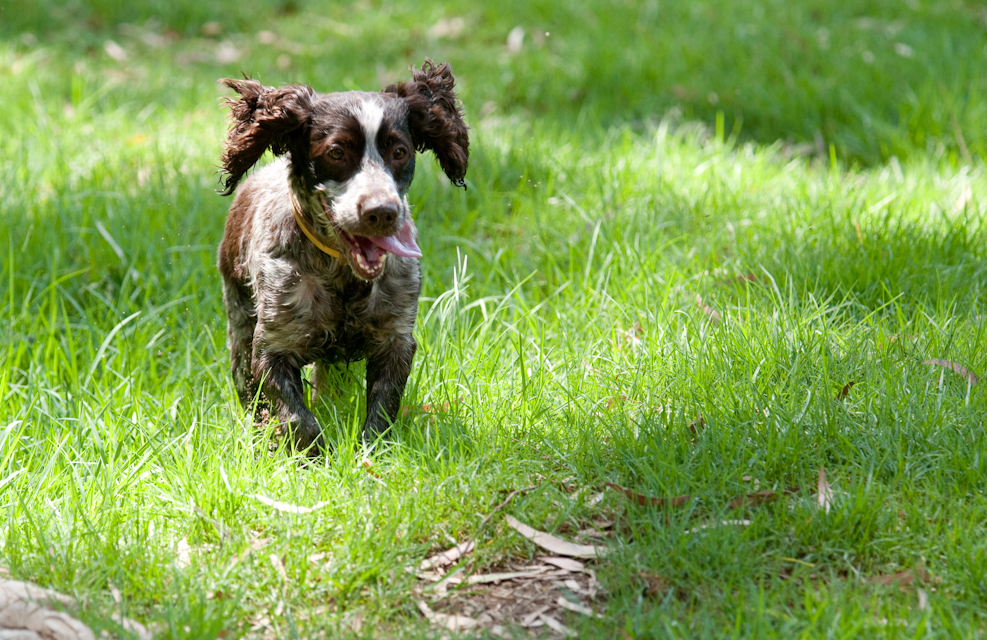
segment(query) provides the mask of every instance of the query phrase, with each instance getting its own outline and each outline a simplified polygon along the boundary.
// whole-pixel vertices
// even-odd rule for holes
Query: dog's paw
[[[385,419],[372,420],[367,420],[363,427],[362,439],[365,444],[371,444],[387,435],[391,428],[390,422]]]
[[[292,438],[296,451],[307,454],[311,457],[317,457],[325,451],[325,440],[320,425],[313,415],[306,416],[295,416],[290,421]]]

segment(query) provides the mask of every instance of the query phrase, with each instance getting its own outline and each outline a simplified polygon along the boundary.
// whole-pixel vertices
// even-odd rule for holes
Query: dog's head
[[[370,281],[382,273],[387,253],[420,258],[415,232],[405,195],[414,176],[415,151],[432,150],[447,176],[458,186],[463,186],[468,162],[468,132],[454,90],[454,78],[448,63],[435,66],[428,59],[420,70],[414,69],[411,81],[389,86],[382,93],[354,92],[319,94],[304,86],[265,87],[252,79],[222,81],[241,96],[228,102],[232,123],[223,154],[224,196],[232,193],[243,176],[269,148],[276,155],[289,154],[295,196],[307,210],[316,213],[316,223],[323,233],[334,234],[356,276]]]

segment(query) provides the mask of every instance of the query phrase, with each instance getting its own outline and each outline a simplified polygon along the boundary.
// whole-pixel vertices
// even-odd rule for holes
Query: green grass
[[[374,88],[426,55],[451,61],[464,81],[464,98],[474,112],[524,113],[528,118],[620,125],[658,120],[671,109],[710,123],[722,112],[726,131],[768,144],[782,138],[826,158],[831,144],[843,160],[865,164],[939,152],[955,167],[987,152],[986,32],[982,3],[966,0],[865,0],[842,4],[828,0],[724,2],[606,0],[568,4],[542,0],[512,0],[474,4],[467,11],[459,3],[309,2],[302,0],[244,0],[219,9],[212,3],[189,0],[130,3],[72,0],[55,5],[45,2],[0,6],[0,33],[10,40],[56,44],[48,53],[65,63],[44,81],[64,100],[84,84],[93,62],[106,59],[104,44],[111,39],[131,54],[124,73],[115,73],[116,80],[139,81],[100,97],[99,101],[148,100],[147,85],[170,84],[168,92],[154,92],[155,103],[201,104],[202,90],[220,73],[235,75],[244,70],[271,83],[303,80],[319,86]],[[525,31],[521,47],[515,55],[504,51],[507,34],[517,26]],[[274,25],[278,37],[272,42],[256,36]]]
[[[615,519],[610,556],[594,566],[606,591],[604,619],[565,618],[581,637],[820,637],[824,636],[981,637],[987,609],[986,388],[921,361],[940,357],[987,374],[984,132],[987,35],[973,3],[855,3],[852,11],[822,0],[803,3],[589,3],[566,9],[551,3],[482,4],[461,15],[456,5],[241,3],[225,14],[204,2],[1,7],[0,217],[0,564],[9,574],[77,595],[87,624],[114,632],[115,589],[125,614],[160,628],[160,637],[423,637],[433,634],[414,606],[416,579],[404,569],[455,541],[478,537],[469,568],[480,571],[539,554],[495,516],[482,530],[479,523],[512,490],[536,484],[503,511],[568,539],[597,516]],[[215,78],[246,72],[270,84],[301,80],[321,89],[376,88],[425,56],[453,61],[472,128],[469,191],[455,190],[427,157],[412,188],[426,280],[417,331],[420,348],[404,403],[441,409],[410,412],[366,470],[357,435],[364,409],[360,365],[340,380],[338,398],[317,407],[335,450],[308,466],[244,424],[229,379],[219,278],[213,262],[229,201],[214,194],[225,122]],[[929,569],[928,608],[918,609],[916,593],[868,581],[919,564]],[[586,500],[608,481],[653,497],[694,496],[678,509],[639,508],[609,489],[599,505]],[[755,490],[800,487],[797,495],[736,512],[729,499]],[[822,465],[836,493],[828,514],[817,507],[814,488]],[[300,505],[329,504],[310,514],[277,513],[252,494]],[[467,26],[457,36],[428,35],[433,24],[460,15]],[[528,33],[520,53],[505,53],[506,33],[520,23]],[[686,533],[706,523],[738,518],[753,522]],[[216,61],[223,41],[241,51],[235,62]],[[107,39],[125,48],[125,63],[106,55]],[[192,547],[190,567],[175,561],[182,540]],[[258,43],[261,28],[279,34],[272,46]],[[219,19],[221,34],[203,35],[202,25]],[[706,426],[694,435],[688,426],[699,412]]]

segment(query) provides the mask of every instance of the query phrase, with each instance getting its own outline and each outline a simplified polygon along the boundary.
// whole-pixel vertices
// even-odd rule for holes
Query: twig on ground
[[[481,522],[477,529],[478,531],[482,529],[497,512],[509,504],[514,497],[519,494],[528,492],[538,488],[538,485],[532,485],[525,488],[512,491],[503,502],[496,506]]]

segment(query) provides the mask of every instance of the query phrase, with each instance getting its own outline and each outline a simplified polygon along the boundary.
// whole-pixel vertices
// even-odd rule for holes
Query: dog
[[[363,427],[364,442],[382,435],[395,421],[417,347],[413,334],[421,285],[417,232],[406,195],[414,176],[416,152],[431,151],[452,183],[465,188],[470,141],[449,63],[435,65],[428,58],[407,82],[392,84],[379,93],[351,91],[323,94],[301,85],[266,87],[250,78],[221,80],[240,97],[226,100],[231,122],[222,157],[223,196],[235,193],[218,253],[233,381],[242,407],[262,407],[289,429],[295,449],[314,455],[326,449],[321,426],[305,404],[301,368],[314,362],[317,381],[326,366],[366,359],[367,411]],[[241,180],[268,149],[276,159]]]

